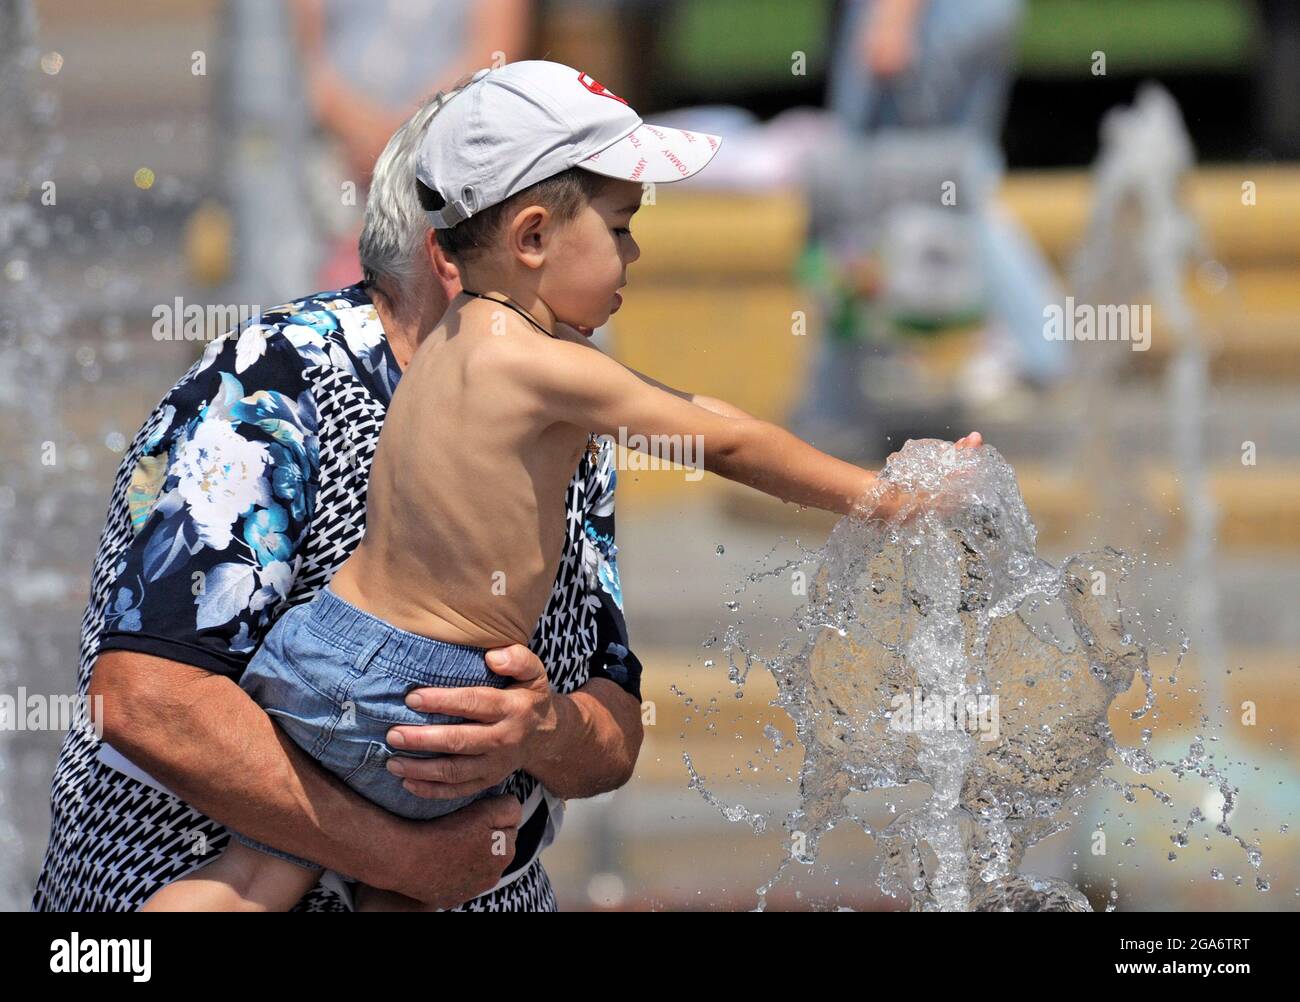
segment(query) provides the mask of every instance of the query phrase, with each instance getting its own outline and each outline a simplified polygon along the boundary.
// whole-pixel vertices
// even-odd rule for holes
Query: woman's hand
[[[486,686],[455,688],[427,687],[412,690],[406,697],[407,706],[418,711],[467,718],[462,724],[398,725],[389,730],[387,740],[396,753],[388,762],[389,770],[404,777],[404,787],[416,795],[429,798],[448,799],[472,795],[498,783],[544,754],[544,744],[557,727],[556,699],[539,657],[523,644],[488,651],[486,660],[489,670],[516,680],[504,690]],[[445,757],[427,759],[402,756],[401,751],[437,752],[448,753]]]

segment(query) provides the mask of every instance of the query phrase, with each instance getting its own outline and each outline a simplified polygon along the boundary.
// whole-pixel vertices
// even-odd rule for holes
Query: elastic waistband
[[[490,674],[483,659],[489,648],[457,644],[419,635],[396,627],[344,600],[325,587],[320,590],[309,605],[308,628],[348,653],[360,654],[369,652],[375,661],[398,673],[408,674],[415,668],[413,680],[418,681],[418,666],[438,662],[440,674],[449,674],[482,684],[495,685],[498,677]],[[500,677],[501,686],[510,683],[508,678]]]

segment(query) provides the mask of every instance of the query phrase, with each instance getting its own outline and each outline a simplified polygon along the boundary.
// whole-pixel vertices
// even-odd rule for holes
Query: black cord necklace
[[[534,319],[528,312],[507,298],[500,299],[466,289],[462,287],[462,292],[467,295],[501,304],[515,311],[542,333],[549,337],[555,336]],[[600,448],[600,442],[595,432],[591,432],[588,436],[586,449],[589,460],[593,463],[598,460]]]
[[[462,292],[467,295],[501,304],[513,310],[526,320],[539,331],[549,337],[555,337],[552,333],[548,331],[525,310],[508,298],[498,299],[494,297],[462,288]]]

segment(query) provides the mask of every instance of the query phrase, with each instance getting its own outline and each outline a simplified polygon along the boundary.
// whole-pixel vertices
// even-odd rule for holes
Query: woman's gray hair
[[[443,105],[469,82],[468,75],[449,90],[440,92],[427,100],[393,135],[376,161],[365,206],[363,227],[359,240],[359,256],[364,276],[368,282],[385,281],[399,295],[423,266],[421,248],[430,225],[418,198],[416,182],[416,163],[421,141],[432,118]]]

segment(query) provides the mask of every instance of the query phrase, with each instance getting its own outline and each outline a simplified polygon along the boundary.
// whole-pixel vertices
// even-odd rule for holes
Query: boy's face
[[[617,291],[627,280],[626,267],[639,258],[640,251],[629,229],[632,217],[641,204],[642,186],[637,182],[610,179],[598,195],[582,208],[574,218],[556,228],[546,252],[546,266],[540,282],[539,294],[557,318],[569,325],[594,329],[605,323],[623,301]]]

